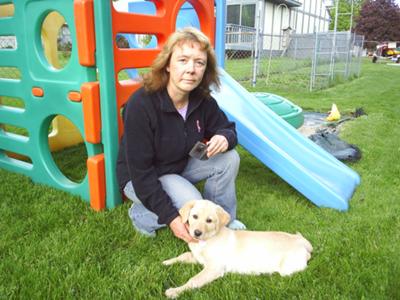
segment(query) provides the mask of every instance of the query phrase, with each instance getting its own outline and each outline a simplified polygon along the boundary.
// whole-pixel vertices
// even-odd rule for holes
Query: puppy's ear
[[[217,205],[217,215],[219,219],[221,228],[222,227],[225,226],[229,223],[230,219],[230,216],[221,206]]]
[[[188,221],[190,210],[192,209],[196,202],[196,200],[191,200],[184,204],[184,205],[179,211],[179,213],[182,219],[182,222],[185,223]]]

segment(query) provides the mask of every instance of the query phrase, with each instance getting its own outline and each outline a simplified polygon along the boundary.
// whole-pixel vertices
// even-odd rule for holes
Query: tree
[[[357,34],[364,35],[366,41],[400,41],[400,7],[392,0],[367,0],[362,6],[359,17],[356,19],[357,23],[355,27],[355,31]]]
[[[336,5],[338,1],[338,13],[337,26],[336,31],[346,31],[351,30],[350,26],[351,14],[351,7],[353,1],[353,22],[352,26],[354,29],[354,20],[359,14],[363,0],[335,0],[333,5],[330,9],[331,22],[330,25],[330,30],[334,30],[335,23]]]

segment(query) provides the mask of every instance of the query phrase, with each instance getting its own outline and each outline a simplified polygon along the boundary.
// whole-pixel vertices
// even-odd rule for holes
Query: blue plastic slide
[[[220,92],[213,92],[213,95],[230,120],[235,122],[237,128],[239,143],[263,163],[311,201],[318,206],[332,208],[340,210],[348,210],[348,203],[356,187],[361,182],[358,174],[307,138],[303,136],[289,124],[251,94],[222,69],[220,69],[222,86]]]

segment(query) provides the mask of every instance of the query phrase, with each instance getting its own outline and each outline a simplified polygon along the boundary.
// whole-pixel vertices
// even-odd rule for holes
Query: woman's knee
[[[129,181],[125,186],[123,192],[126,197],[134,203],[140,203],[141,205],[141,201],[138,198],[133,187],[133,185],[131,181]]]
[[[240,163],[240,157],[238,153],[235,149],[233,149],[219,155],[219,157],[216,163],[217,163],[218,168],[222,170],[228,168],[233,172],[237,173]]]
[[[236,167],[239,167],[240,163],[240,157],[238,153],[235,149],[234,149],[231,150],[226,152],[229,156],[228,158],[232,165]]]
[[[159,179],[165,192],[169,195],[175,206],[175,207],[180,208],[185,203],[190,200],[197,199],[202,199],[202,196],[195,186],[183,177],[179,175],[175,174],[168,174],[160,177]]]

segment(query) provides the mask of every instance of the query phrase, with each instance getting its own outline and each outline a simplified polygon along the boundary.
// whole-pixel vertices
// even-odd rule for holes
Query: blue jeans
[[[188,201],[196,199],[208,199],[223,207],[230,215],[232,220],[236,220],[236,195],[235,182],[239,167],[240,159],[236,150],[231,150],[224,153],[217,154],[209,159],[204,161],[193,158],[190,158],[186,167],[181,174],[169,174],[161,176],[159,179],[164,190],[168,194],[176,208],[179,209]],[[123,190],[126,197],[132,200],[133,204],[129,210],[129,215],[136,229],[145,234],[154,235],[156,230],[166,226],[165,224],[158,224],[158,216],[152,212],[146,209],[137,197],[131,182],[128,182]],[[203,197],[193,184],[205,179],[205,183]]]

